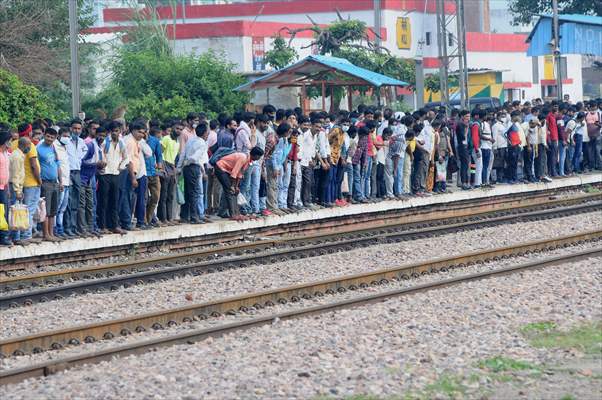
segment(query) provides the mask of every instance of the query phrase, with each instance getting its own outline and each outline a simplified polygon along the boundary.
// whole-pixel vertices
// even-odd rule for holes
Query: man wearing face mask
[[[61,182],[63,186],[63,191],[60,192],[59,198],[59,202],[56,217],[54,232],[57,237],[66,238],[63,221],[65,213],[67,209],[69,200],[70,180],[70,175],[69,160],[67,151],[67,147],[70,142],[70,131],[66,128],[60,128],[58,140],[55,141],[54,145],[58,158],[61,171]]]
[[[186,118],[186,123],[179,137],[179,142],[180,146],[179,153],[182,153],[187,141],[191,138],[195,136],[195,129],[198,125],[201,119],[199,113],[193,112],[189,112]]]
[[[83,128],[80,119],[74,119],[71,123],[70,128],[71,132],[70,143],[67,148],[67,152],[69,157],[70,171],[70,180],[71,184],[70,188],[69,205],[64,219],[65,235],[72,237],[90,237],[83,231],[85,214],[85,200],[81,180],[81,168],[82,160],[85,156],[88,150],[84,140],[80,138]]]

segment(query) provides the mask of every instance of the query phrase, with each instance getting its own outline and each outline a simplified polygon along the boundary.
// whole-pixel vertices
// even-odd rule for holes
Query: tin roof
[[[359,67],[345,59],[320,55],[311,55],[293,64],[279,70],[273,71],[261,77],[246,83],[234,89],[238,91],[246,91],[262,89],[278,86],[289,85],[293,85],[311,77],[318,76],[322,73],[334,72],[334,73],[353,80],[348,82],[351,85],[364,85],[377,87],[386,86],[408,86],[408,83]]]
[[[602,17],[596,16],[573,14],[559,14],[560,46],[560,52],[563,54],[581,54],[602,56]],[[552,15],[540,15],[540,18],[526,40],[530,44],[527,53],[528,56],[548,55],[553,53],[552,42]]]

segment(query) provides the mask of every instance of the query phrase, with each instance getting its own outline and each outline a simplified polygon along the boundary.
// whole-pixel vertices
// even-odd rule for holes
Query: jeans
[[[405,161],[405,153],[400,155],[397,166],[396,171],[394,171],[393,184],[393,193],[398,196],[404,193],[403,181],[404,177]]]
[[[302,166],[301,168],[302,180],[301,199],[304,206],[307,206],[313,202],[311,197],[313,181],[314,172],[313,167],[307,166]]]
[[[64,186],[62,191],[59,196],[59,204],[56,217],[55,226],[55,234],[64,234],[64,216],[68,206],[69,200],[69,196],[70,186]]]
[[[250,191],[251,187],[251,164],[244,172],[240,184],[240,193],[246,198],[247,204],[241,207],[243,214],[247,214],[251,213],[251,205],[250,207],[251,199],[251,195]]]
[[[361,183],[362,187],[362,193],[365,198],[367,198],[371,196],[371,180],[373,161],[372,157],[367,157],[367,163],[362,174],[362,179]]]
[[[91,186],[90,183],[82,186],[82,191],[84,198],[84,206],[85,204],[84,213],[84,225],[82,225],[82,231],[89,232],[94,230],[96,216],[94,204],[94,192],[95,186]]]
[[[108,229],[113,230],[117,228],[119,224],[119,203],[120,181],[120,175],[114,175],[106,174],[104,175],[99,175],[98,208],[98,224],[100,229]]]
[[[185,203],[181,206],[180,215],[182,221],[199,222],[198,204],[200,201],[200,166],[196,164],[185,165],[183,169],[184,185],[184,193]]]
[[[33,222],[33,216],[37,209],[40,198],[41,190],[40,186],[36,186],[32,187],[23,187],[23,203],[27,206],[29,214],[29,228],[21,233],[21,239],[26,240],[32,238]]]
[[[560,176],[565,176],[565,164],[567,153],[567,145],[561,140],[560,139],[558,143],[559,147],[559,160],[558,171]]]
[[[573,164],[572,162],[573,171],[576,173],[582,172],[581,165],[582,152],[583,142],[583,136],[579,134],[575,134],[573,137],[574,143]]]
[[[550,141],[547,151],[547,160],[548,174],[553,177],[558,175],[557,165],[558,155],[558,141],[557,140],[553,141]]]
[[[385,170],[385,164],[379,163],[377,163],[376,168],[376,195],[378,198],[382,198],[386,196],[387,192],[384,178]]]
[[[487,185],[489,184],[490,172],[491,174],[490,166],[492,159],[492,150],[490,149],[481,149],[482,157],[482,175],[481,179],[483,184]]]
[[[362,178],[365,173],[364,170],[367,168],[362,168],[362,164],[353,164],[353,200],[360,201],[364,199],[363,188],[362,183]]]
[[[477,153],[474,149],[471,152],[472,157],[474,161],[475,165],[474,186],[478,187],[481,186],[482,182],[483,160],[483,157],[482,152],[479,157]]]
[[[290,182],[291,173],[290,162],[286,161],[278,176],[277,185],[278,191],[277,200],[279,208],[287,208],[288,187]]]
[[[337,198],[337,175],[338,167],[332,164],[328,172],[328,177],[327,196],[326,201],[329,203],[333,203]]]
[[[223,191],[222,191],[224,202],[228,209],[230,216],[233,217],[239,215],[238,207],[236,199],[236,195],[233,194],[230,189],[231,187],[231,179],[229,174],[223,171],[218,167],[216,166],[214,170],[216,176],[222,187]]]
[[[591,137],[588,146],[590,165],[590,169],[602,169],[602,161],[600,157],[601,137],[597,136],[598,137]]]
[[[403,170],[403,192],[406,193],[410,193],[411,191],[411,182],[412,166],[413,162],[411,156],[410,156],[406,154],[404,157]]]
[[[459,179],[463,185],[469,185],[469,172],[470,156],[466,145],[460,143],[457,148],[457,154],[460,164],[460,170]]]
[[[250,204],[250,211],[256,214],[260,212],[259,195],[259,190],[261,178],[261,166],[258,162],[254,162],[249,165],[247,170],[249,173],[249,178],[250,182],[249,189],[249,197],[246,197]]]
[[[388,157],[387,157],[385,161],[384,180],[386,196],[392,197],[394,193],[393,191],[394,181],[394,160]]]
[[[159,220],[162,222],[172,221],[173,217],[174,198],[176,189],[176,182],[175,175],[169,175],[160,178],[160,194],[159,201],[157,209],[157,215]]]
[[[132,217],[134,202],[135,192],[129,172],[126,170],[121,172],[119,177],[120,181],[119,210],[119,218],[121,229],[132,229]]]
[[[377,196],[377,162],[376,157],[371,157],[372,161],[371,166],[369,178],[370,180],[369,184],[370,186],[370,197],[374,197],[373,198]]]
[[[529,148],[525,147],[523,151],[523,165],[524,177],[529,180],[533,180],[535,176],[535,167],[534,169],[535,161],[535,154],[533,148]]]
[[[540,179],[547,175],[547,151],[544,144],[538,144],[537,150],[537,156],[535,159],[535,174],[536,178]]]
[[[426,179],[429,167],[430,156],[428,152],[420,149],[416,149],[414,153],[414,167],[412,177],[412,189],[414,193],[423,192],[426,190]]]
[[[69,196],[69,203],[68,210],[64,219],[64,227],[66,232],[73,233],[81,232],[85,224],[85,196],[82,187],[80,171],[74,170],[70,172],[70,183],[71,181]]]
[[[147,176],[144,176],[137,179],[138,183],[138,186],[135,190],[136,200],[135,213],[137,226],[142,226],[146,224],[145,219],[146,209],[145,205],[146,201],[147,183]]]
[[[198,204],[197,208],[199,217],[204,217],[205,215],[206,206],[205,197],[205,181],[202,173],[199,173],[199,199],[197,204]]]

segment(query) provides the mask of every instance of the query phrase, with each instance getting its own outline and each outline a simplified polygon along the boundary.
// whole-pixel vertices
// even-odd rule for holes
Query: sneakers
[[[267,209],[264,209],[263,211],[262,209],[261,215],[266,216],[270,216],[274,214],[269,210]]]

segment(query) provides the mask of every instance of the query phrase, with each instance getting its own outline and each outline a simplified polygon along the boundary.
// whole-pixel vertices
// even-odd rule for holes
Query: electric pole
[[[557,96],[559,101],[562,101],[563,97],[562,82],[562,73],[561,62],[559,29],[558,10],[558,0],[552,0],[553,8],[553,26],[554,48],[553,52],[554,56],[554,64],[556,68],[556,74]]]
[[[69,21],[70,43],[71,90],[72,92],[72,113],[73,117],[77,116],[80,110],[80,77],[78,53],[78,38],[79,32],[77,14],[77,0],[69,0]]]

